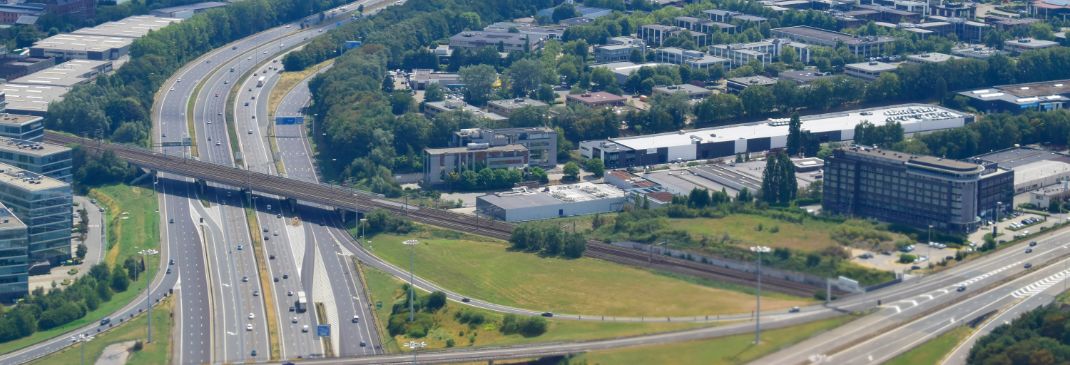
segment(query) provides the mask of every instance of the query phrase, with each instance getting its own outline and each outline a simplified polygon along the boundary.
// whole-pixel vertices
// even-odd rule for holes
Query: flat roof
[[[7,207],[2,203],[0,203],[0,229],[25,229],[27,226]]]
[[[425,102],[425,108],[430,107],[438,110],[449,111],[461,111],[471,113],[476,116],[493,120],[504,120],[509,118],[496,114],[484,111],[479,108],[456,99],[448,99],[443,101],[431,102]]]
[[[443,148],[425,148],[425,152],[431,155],[454,154],[473,152],[503,152],[524,151],[528,149],[521,144],[508,144],[510,145],[494,146],[483,148],[455,147]]]
[[[831,78],[835,76],[832,74],[818,71],[804,70],[788,70],[777,73],[778,79],[786,79],[804,83],[826,78]]]
[[[11,138],[0,138],[0,151],[12,151],[20,154],[41,157],[47,156],[59,153],[70,152],[70,148],[63,146],[40,142],[24,141]]]
[[[1056,176],[1070,172],[1070,162],[1063,160],[1040,160],[1017,166],[1013,170],[1015,176],[1014,180],[1016,184],[1025,184],[1032,181],[1039,180],[1052,176]]]
[[[964,117],[967,114],[938,106],[926,104],[914,103],[806,116],[801,116],[802,129],[817,133],[836,131],[851,130],[863,121],[869,121],[877,125],[885,125],[889,119],[894,118],[907,129],[909,125],[931,121]],[[608,139],[613,142],[635,150],[655,149],[661,147],[689,145],[696,142],[709,143],[734,141],[744,139],[768,138],[788,135],[788,123],[784,120],[769,120],[760,122],[639,136]]]
[[[181,19],[159,17],[147,15],[138,15],[129,17],[116,21],[106,22],[93,27],[81,28],[71,33],[75,34],[86,35],[109,36],[131,38],[139,38],[144,36],[151,31],[158,30],[171,24],[176,23],[181,21]]]
[[[588,182],[574,184],[549,186],[538,190],[531,190],[524,188],[519,188],[512,191],[489,194],[478,198],[504,209],[529,208],[533,207],[581,202],[606,199],[616,199],[625,197],[625,191],[608,184],[596,184]]]
[[[34,44],[32,48],[47,49],[70,50],[76,50],[100,52],[106,52],[110,50],[122,48],[130,46],[134,42],[134,38],[102,36],[78,34],[59,34],[39,41]]]
[[[39,116],[16,114],[0,113],[0,125],[14,125],[19,126],[40,121],[44,118]]]
[[[690,84],[676,84],[678,85],[660,86],[654,87],[653,91],[659,91],[665,93],[675,93],[680,92],[685,93],[689,95],[702,94],[708,94],[713,92],[708,89]]]
[[[726,79],[728,82],[733,83],[741,84],[750,86],[755,85],[772,85],[777,83],[777,79],[765,76],[759,75],[754,76],[738,77]]]
[[[1059,44],[1057,42],[1032,38],[1024,38],[1022,39],[1017,39],[1007,40],[1003,43],[1006,45],[1011,45],[1020,47],[1025,48],[1040,48],[1057,46]]]
[[[925,155],[918,155],[889,150],[884,150],[877,148],[870,148],[856,146],[839,148],[850,153],[870,156],[885,159],[898,161],[910,165],[915,165],[923,167],[935,168],[957,173],[981,173],[985,167],[979,164],[960,161],[952,159],[947,159]]]
[[[31,191],[39,191],[65,187],[70,188],[69,184],[49,177],[44,175],[25,170],[6,164],[0,163],[0,184],[12,186],[22,190]]]
[[[836,43],[841,42],[848,45],[859,45],[867,43],[876,43],[891,42],[895,40],[894,38],[885,36],[874,36],[858,37],[853,35],[807,26],[792,26],[792,27],[773,28],[772,31],[785,33],[805,37],[819,39],[828,43]]]
[[[208,9],[210,8],[226,6],[228,4],[221,2],[203,2],[199,3],[156,9],[152,11],[155,13],[172,13],[184,11],[195,11]]]
[[[912,55],[908,55],[906,58],[909,60],[920,62],[935,63],[943,62],[955,59],[959,59],[960,57],[943,53],[937,52],[931,52],[925,53]]]
[[[1002,167],[1014,170],[1019,166],[1027,165],[1035,162],[1049,160],[1057,160],[1070,162],[1070,157],[1050,151],[1025,147],[1014,148],[983,154],[973,157],[979,160],[995,163]]]
[[[1070,94],[1070,79],[994,86],[990,88],[981,89],[959,92],[959,94],[972,98],[985,101],[998,100],[1002,100],[1013,103],[1022,104],[1036,103],[1042,101],[1052,101],[1067,100],[1066,94]]]
[[[14,79],[9,82],[16,84],[50,85],[55,86],[70,87],[90,80],[96,76],[102,70],[110,67],[111,61],[105,61],[74,59],[19,78]]]
[[[900,64],[898,63],[888,63],[876,61],[853,63],[845,65],[845,68],[859,70],[867,72],[887,72],[896,70]]]
[[[593,92],[582,94],[572,94],[568,95],[567,99],[575,100],[584,103],[602,103],[607,102],[611,103],[620,102],[624,102],[626,98],[612,93],[601,91]]]
[[[493,100],[489,102],[489,103],[501,108],[510,109],[514,109],[523,107],[527,106],[538,107],[548,106],[548,104],[541,101],[528,98],[515,98],[513,99],[509,99]]]
[[[0,87],[6,95],[7,107],[8,111],[23,112],[46,112],[50,102],[60,100],[69,90],[68,88],[56,86],[36,85],[26,85],[5,83]]]

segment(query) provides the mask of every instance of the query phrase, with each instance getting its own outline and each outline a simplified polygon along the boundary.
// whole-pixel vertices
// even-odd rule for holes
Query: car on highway
[[[366,347],[366,343],[364,341],[360,341],[360,347]]]
[[[254,357],[258,356],[257,355],[257,352],[254,348],[251,352],[251,356]]]
[[[174,219],[172,218],[170,218],[169,221],[169,223],[173,224],[174,223]]]
[[[166,274],[171,274],[172,272],[172,270],[169,266],[166,270]]]
[[[231,46],[233,47],[230,49],[235,50],[237,49],[237,46]]]
[[[104,318],[100,320],[100,326],[105,326],[109,324],[110,324],[111,321],[110,318]]]
[[[790,308],[788,312],[791,313],[797,313],[801,311],[800,307],[796,306],[794,306]]]
[[[545,312],[541,314],[541,316],[546,317],[553,317],[553,313],[549,312]]]
[[[465,303],[471,302],[470,301],[470,299],[466,297],[464,297],[460,300]]]
[[[272,260],[276,259],[275,258],[275,256],[276,255],[273,254],[269,255],[269,259]]]
[[[353,322],[351,323],[359,323],[359,315],[354,315],[351,321]]]
[[[1032,264],[1027,262],[1028,263],[1025,263],[1023,267],[1025,268],[1023,269],[1030,269],[1032,266]]]
[[[252,294],[254,295],[252,296],[257,296],[257,298],[260,294],[259,290],[254,290]]]
[[[295,312],[295,307],[293,306],[289,306],[289,310],[287,311],[291,312]]]
[[[302,332],[307,333],[309,330],[309,326],[307,325],[303,325],[302,328]]]
[[[1035,241],[1031,241],[1029,244],[1030,247],[1035,247],[1037,244],[1037,242]]]
[[[237,250],[243,250],[243,246],[244,245],[241,244],[237,245]]]
[[[252,129],[248,129],[247,134],[251,134],[250,135],[253,133]]]
[[[169,265],[173,265],[175,264],[175,260],[174,259],[170,259],[169,261]]]
[[[251,331],[253,330],[253,326],[250,322],[250,324],[247,324],[246,329],[247,331]]]
[[[287,291],[287,296],[293,296],[294,292],[293,294],[293,291]]]
[[[279,282],[279,278],[278,277],[274,277],[273,281],[275,282]]]
[[[956,290],[959,292],[964,292],[966,290],[967,286],[965,285],[960,285]]]
[[[295,316],[294,318],[293,316],[291,322],[295,324],[298,323],[298,317]]]
[[[284,279],[288,279],[289,276],[287,276],[289,275],[284,273],[282,277]]]
[[[278,232],[276,231],[274,231],[273,234],[273,236],[278,236]]]
[[[242,281],[243,282],[248,282],[249,280],[248,276],[243,276]]]
[[[1027,248],[1025,251],[1026,254],[1032,253],[1034,251],[1030,248]]]
[[[251,319],[255,319],[255,317],[254,313],[251,313],[251,311],[248,315],[248,319],[253,320]]]
[[[216,141],[216,146],[220,146],[222,144],[218,141]]]

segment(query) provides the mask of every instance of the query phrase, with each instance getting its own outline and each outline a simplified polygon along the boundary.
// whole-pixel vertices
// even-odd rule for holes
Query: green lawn
[[[960,326],[937,337],[932,339],[917,347],[890,360],[886,365],[932,365],[939,364],[942,359],[955,348],[958,344],[972,333],[972,329],[965,326]]]
[[[806,219],[803,225],[758,215],[746,214],[733,214],[722,218],[706,218],[672,219],[668,220],[670,229],[683,230],[696,237],[704,236],[719,238],[727,234],[741,247],[755,245],[763,245],[775,248],[779,247],[796,249],[803,251],[819,251],[827,247],[841,246],[830,233],[843,223],[838,223],[814,219]],[[885,231],[891,238],[889,244],[899,239],[907,239],[903,235]]]
[[[469,307],[450,301],[446,308],[435,315],[438,328],[434,330],[426,337],[418,340],[428,343],[428,348],[445,348],[447,339],[454,339],[456,347],[505,345],[540,342],[570,341],[600,339],[647,334],[700,327],[703,324],[687,323],[624,323],[556,320],[550,319],[547,332],[540,336],[530,338],[517,335],[502,335],[494,323],[500,323],[503,315],[498,313]],[[364,266],[363,271],[373,301],[381,301],[383,306],[375,311],[383,336],[390,337],[385,329],[392,304],[407,294],[401,290],[402,281],[376,269]],[[488,323],[473,329],[456,321],[453,314],[463,309],[483,313],[488,319]],[[406,349],[397,345],[411,340],[402,335],[391,338],[384,338],[384,345],[388,352],[398,352]],[[423,291],[417,291],[420,296],[427,293]]]
[[[170,363],[170,356],[172,343],[170,337],[172,325],[172,299],[166,299],[153,308],[153,319],[152,323],[153,339],[152,343],[145,344],[141,351],[132,353],[128,358],[127,365],[156,365]],[[145,315],[139,315],[111,330],[96,337],[85,345],[86,362],[91,364],[102,354],[105,347],[112,344],[136,340],[145,340],[147,328]],[[76,345],[32,362],[29,364],[79,364],[81,359],[81,345]]]
[[[410,238],[420,239],[420,245],[415,247],[416,274],[434,281],[442,286],[466,295],[496,303],[535,310],[580,314],[622,316],[650,316],[654,317],[738,313],[748,313],[753,310],[753,297],[742,292],[699,285],[638,269],[589,258],[574,259],[543,258],[534,254],[509,251],[505,242],[469,236],[457,239],[440,238],[443,231],[425,231],[409,236],[379,235],[372,238],[372,252],[399,267],[409,267],[409,249],[400,242]],[[810,300],[774,294],[762,301],[770,310],[808,304]]]
[[[123,262],[127,256],[136,255],[138,251],[146,248],[159,249],[159,238],[157,202],[151,189],[121,185],[112,185],[92,189],[89,195],[106,208],[106,221],[108,232],[108,249],[104,260],[110,265]],[[115,293],[111,300],[100,304],[98,308],[81,318],[61,326],[44,331],[39,331],[28,337],[0,344],[0,354],[11,352],[65,333],[71,330],[99,320],[134,300],[137,296],[142,295],[148,278],[154,277],[159,263],[158,255],[146,256],[147,273],[136,281],[132,281],[127,291]]]
[[[659,345],[643,346],[592,352],[578,356],[572,363],[585,363],[590,365],[639,364],[652,364],[679,365],[690,364],[713,365],[744,364],[781,349],[804,340],[821,332],[840,326],[854,318],[849,316],[842,316],[836,318],[808,323],[801,325],[762,332],[762,343],[759,347],[753,345],[754,334],[744,334],[712,339]]]

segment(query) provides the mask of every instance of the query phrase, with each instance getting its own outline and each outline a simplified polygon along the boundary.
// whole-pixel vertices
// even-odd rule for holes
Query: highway
[[[1018,298],[1009,299],[1005,296],[1012,292],[1036,287],[1036,276],[1052,271],[1065,270],[1064,258],[1070,255],[1070,230],[1062,229],[1035,239],[1039,243],[1032,253],[1025,253],[1026,243],[1018,244],[942,272],[863,295],[846,299],[835,306],[844,310],[858,311],[876,308],[876,312],[846,325],[814,337],[754,362],[762,364],[840,363],[845,358],[862,363],[878,363],[921,343],[919,332],[934,337],[951,326],[932,326],[933,322],[948,324],[971,320],[990,310],[1003,309]],[[882,341],[854,342],[881,337]],[[1034,269],[1024,269],[1025,262],[1034,265]],[[883,303],[880,307],[874,307],[878,298]],[[960,286],[967,287],[964,291],[957,291]],[[893,342],[896,346],[882,346]]]

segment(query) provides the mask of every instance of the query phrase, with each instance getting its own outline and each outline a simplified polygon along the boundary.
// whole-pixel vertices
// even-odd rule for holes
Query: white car
[[[253,325],[251,324],[247,324],[246,329],[248,331],[252,331],[253,329]]]
[[[292,319],[292,323],[296,324],[297,322],[298,324],[298,317],[293,317]]]
[[[309,330],[309,326],[307,325],[303,325],[302,329],[302,333],[303,332],[307,333]]]
[[[251,319],[255,319],[255,314],[250,312],[248,316],[248,319],[253,320]]]

